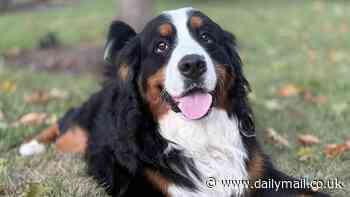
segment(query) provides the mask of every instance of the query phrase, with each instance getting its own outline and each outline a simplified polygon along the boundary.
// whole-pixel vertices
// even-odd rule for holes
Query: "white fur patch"
[[[188,12],[193,8],[183,8],[181,9],[164,12],[163,13],[170,18],[171,22],[176,29],[177,34],[176,39],[176,45],[172,52],[171,56],[168,63],[166,67],[165,82],[165,89],[173,96],[178,96],[182,94],[184,90],[184,82],[183,77],[178,69],[178,65],[181,60],[184,56],[194,54],[198,55],[203,56],[207,64],[207,71],[204,79],[205,83],[205,87],[210,91],[214,90],[216,85],[217,77],[215,71],[214,63],[209,55],[206,51],[192,36],[188,28],[188,23],[189,17]]]
[[[170,148],[182,149],[186,155],[194,160],[195,166],[199,171],[203,181],[196,179],[195,176],[191,176],[199,190],[194,192],[177,186],[170,186],[169,193],[175,197],[189,197],[193,196],[212,197],[228,197],[234,194],[238,196],[242,195],[244,191],[244,187],[225,187],[218,182],[215,188],[208,188],[205,182],[208,177],[215,177],[218,181],[223,179],[234,180],[248,180],[248,174],[245,162],[247,158],[247,154],[240,136],[236,119],[230,119],[224,110],[213,108],[209,115],[202,119],[194,121],[188,120],[181,115],[171,111],[160,120],[160,132],[163,137],[177,144],[175,145],[170,144]]]
[[[21,145],[19,149],[19,153],[23,156],[29,156],[37,154],[39,154],[45,151],[45,147],[42,143],[41,145],[37,140],[32,140],[29,142]]]

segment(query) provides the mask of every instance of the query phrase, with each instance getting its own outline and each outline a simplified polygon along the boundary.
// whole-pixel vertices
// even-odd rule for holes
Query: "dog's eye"
[[[200,35],[200,39],[209,44],[212,44],[214,41],[213,37],[209,34],[207,33],[201,33]]]
[[[157,53],[163,53],[168,50],[169,47],[167,43],[162,41],[158,43],[157,43],[155,51]]]

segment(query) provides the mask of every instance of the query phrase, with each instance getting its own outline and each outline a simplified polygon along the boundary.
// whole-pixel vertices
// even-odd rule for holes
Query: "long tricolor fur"
[[[253,115],[247,96],[250,90],[248,82],[244,76],[241,62],[233,35],[223,29],[200,11],[190,8],[166,11],[148,23],[142,32],[138,34],[125,23],[117,21],[111,24],[106,46],[105,59],[111,64],[107,67],[106,79],[101,89],[79,107],[71,109],[58,123],[21,146],[20,154],[29,155],[44,151],[44,144],[55,141],[58,149],[67,152],[84,153],[88,167],[88,173],[101,183],[112,196],[130,196],[215,197],[273,197],[296,196],[329,196],[306,189],[263,189],[240,187],[224,187],[218,183],[214,188],[208,188],[205,182],[210,176],[220,180],[226,179],[231,180],[295,180],[274,168],[269,159],[262,151],[256,139]],[[190,120],[184,117],[182,113],[172,109],[177,102],[170,103],[162,97],[166,94],[170,98],[177,98],[194,86],[213,95],[214,102],[208,114],[197,120]],[[200,58],[205,69],[196,80],[185,77],[179,66],[185,58]],[[186,66],[191,66],[191,62]]]

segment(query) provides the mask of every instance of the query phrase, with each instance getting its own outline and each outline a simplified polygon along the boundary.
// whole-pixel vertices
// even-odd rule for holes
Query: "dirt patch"
[[[103,47],[95,46],[86,46],[82,45],[77,48],[61,46],[60,47],[45,49],[36,49],[20,51],[10,51],[4,55],[5,65],[8,65],[22,67],[28,67],[35,70],[58,71],[73,73],[78,73],[87,71],[90,72],[101,72],[105,64],[103,57]]]
[[[52,9],[56,9],[61,8],[66,6],[70,6],[79,1],[77,0],[64,1],[62,0],[7,0],[0,8],[0,14],[3,13],[15,12],[30,11],[38,11]]]

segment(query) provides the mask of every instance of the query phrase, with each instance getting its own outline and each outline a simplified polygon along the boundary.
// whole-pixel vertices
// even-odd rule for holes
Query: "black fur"
[[[137,35],[128,25],[120,22],[114,22],[111,26],[106,46],[113,42],[106,56],[111,65],[107,69],[106,80],[101,89],[80,107],[70,110],[60,122],[60,129],[62,134],[70,127],[77,124],[88,131],[89,144],[86,153],[86,159],[88,166],[88,173],[96,179],[113,197],[126,196],[138,196],[142,194],[146,196],[164,196],[161,192],[154,188],[144,174],[146,168],[155,170],[172,183],[194,190],[197,189],[184,168],[189,168],[192,173],[198,174],[192,159],[184,156],[181,151],[176,150],[164,155],[168,142],[159,134],[157,121],[152,115],[144,95],[147,90],[145,80],[160,69],[169,56],[156,56],[152,54],[154,43],[158,41],[153,29],[168,19],[161,16],[150,22],[144,31]],[[236,77],[234,84],[229,91],[228,97],[232,100],[232,108],[227,111],[230,116],[236,115],[240,123],[239,127],[243,141],[251,160],[255,152],[262,152],[254,135],[255,129],[252,111],[248,102],[247,94],[250,90],[248,82],[244,76],[242,69],[242,64],[236,48],[236,44],[233,35],[223,30],[204,15],[199,12],[193,13],[202,16],[204,20],[213,25],[210,30],[214,34],[218,35],[217,46],[213,48],[208,46],[207,49],[213,58],[221,63],[231,65],[230,69]],[[285,190],[281,191],[265,190],[259,190],[248,195],[252,197],[280,197],[303,193],[321,197],[326,195],[309,191]],[[285,175],[274,168],[265,154],[264,172],[261,179],[294,180],[290,177]],[[127,79],[121,79],[118,74],[118,70],[121,64],[128,64],[128,74]],[[166,41],[173,44],[174,40],[170,39]]]

